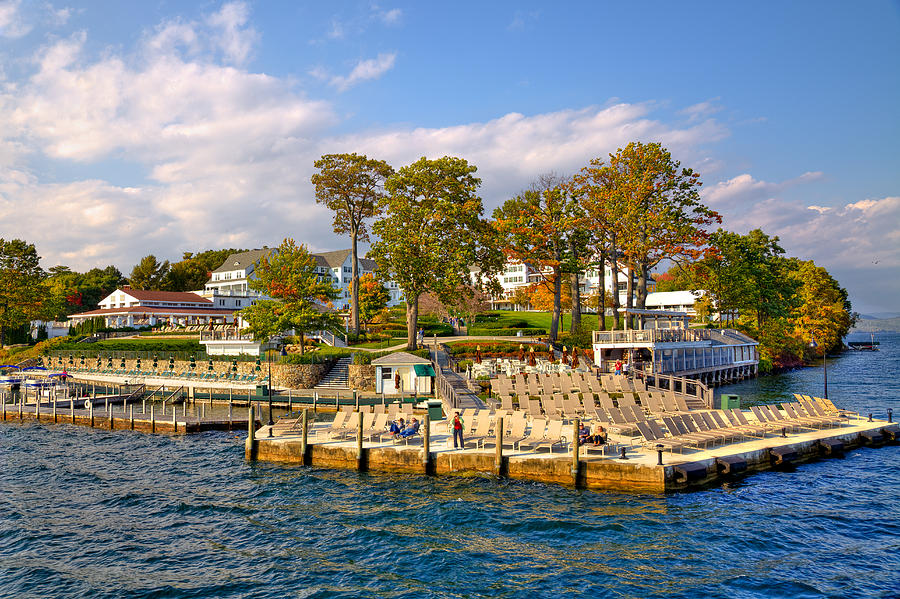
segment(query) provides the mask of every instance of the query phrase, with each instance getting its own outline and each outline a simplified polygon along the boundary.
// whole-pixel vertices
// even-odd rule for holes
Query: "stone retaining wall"
[[[371,365],[363,365],[351,364],[349,367],[349,388],[364,391],[375,392],[375,385],[376,367]]]

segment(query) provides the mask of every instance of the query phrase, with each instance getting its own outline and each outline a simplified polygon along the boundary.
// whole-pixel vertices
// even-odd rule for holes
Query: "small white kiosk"
[[[376,367],[375,389],[377,393],[392,394],[407,393],[411,394],[416,393],[426,395],[432,393],[432,378],[435,374],[430,360],[418,357],[406,352],[396,352],[389,355],[373,360],[371,364]]]

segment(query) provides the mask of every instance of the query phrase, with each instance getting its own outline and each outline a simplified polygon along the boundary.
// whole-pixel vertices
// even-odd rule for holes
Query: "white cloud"
[[[360,60],[347,76],[335,76],[331,77],[330,83],[340,91],[345,91],[351,87],[362,81],[377,79],[393,67],[396,59],[396,53],[383,53],[372,59]]]
[[[214,28],[220,30],[217,38],[219,48],[231,63],[240,65],[246,62],[252,49],[258,38],[257,32],[251,27],[246,26],[249,16],[249,8],[244,2],[232,2],[224,5],[220,11],[211,15],[207,19],[207,23]]]
[[[716,103],[720,98],[716,97],[709,100],[692,105],[679,111],[680,114],[686,115],[689,119],[689,121],[694,121],[708,117],[722,110],[722,107]]]
[[[380,18],[382,22],[388,25],[394,25],[399,23],[402,18],[403,14],[402,10],[398,8],[392,8],[394,9],[387,10],[380,13]]]
[[[13,38],[13,39],[23,37],[31,31],[31,25],[25,23],[21,11],[21,0],[5,0],[0,2],[0,37]]]

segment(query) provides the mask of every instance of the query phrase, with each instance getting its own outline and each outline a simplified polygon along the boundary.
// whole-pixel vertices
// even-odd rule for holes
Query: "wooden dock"
[[[207,417],[202,405],[198,415],[190,414],[180,406],[159,404],[154,402],[142,401],[125,404],[113,402],[102,405],[103,397],[85,402],[85,398],[29,403],[22,401],[15,403],[1,403],[0,418],[3,422],[30,421],[52,424],[70,424],[110,430],[130,430],[149,433],[186,434],[214,430],[248,429],[250,418],[248,409],[230,409],[226,417]],[[255,417],[255,424],[261,424],[261,418]],[[86,402],[88,407],[83,407]]]
[[[351,439],[332,441],[317,432],[327,430],[328,424],[310,424],[305,436],[302,430],[278,431],[278,436],[269,436],[269,426],[249,433],[244,453],[248,459],[357,470],[438,475],[489,475],[595,489],[636,492],[664,492],[705,487],[738,475],[772,469],[828,457],[835,457],[852,448],[896,443],[900,434],[898,425],[883,420],[854,418],[836,427],[773,435],[682,453],[664,453],[632,444],[626,439],[610,435],[613,451],[589,453],[578,447],[555,453],[509,450],[499,443],[488,449],[453,450],[446,421],[430,423],[429,432],[406,445],[389,440],[385,442],[364,442],[360,430]]]

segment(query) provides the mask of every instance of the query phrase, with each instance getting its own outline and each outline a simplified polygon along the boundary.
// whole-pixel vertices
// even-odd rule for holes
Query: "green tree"
[[[304,245],[296,245],[293,239],[286,238],[274,253],[262,258],[257,264],[255,270],[256,278],[250,280],[249,285],[251,289],[261,292],[274,299],[268,300],[257,300],[253,305],[238,312],[241,317],[248,322],[250,330],[256,340],[266,340],[275,335],[291,330],[301,336],[301,354],[304,343],[303,338],[307,332],[330,328],[338,324],[330,303],[338,297],[338,291],[328,282],[321,281],[316,271],[316,261]]]
[[[792,315],[796,329],[796,334],[806,347],[812,339],[816,340],[818,346],[816,353],[839,349],[843,338],[854,324],[854,318],[848,294],[829,273],[826,269],[818,266],[811,260],[804,261],[792,257],[788,262],[792,277],[798,282],[797,293],[798,303]]]
[[[563,272],[573,270],[573,262],[577,261],[570,247],[570,237],[583,226],[584,214],[572,197],[570,187],[563,181],[552,175],[544,175],[533,184],[531,189],[507,201],[493,212],[494,225],[500,237],[501,246],[507,257],[533,266],[542,276],[541,285],[545,286],[552,296],[553,302],[549,337],[552,342],[558,337],[562,297]]]
[[[378,215],[381,200],[385,197],[384,182],[393,174],[393,170],[386,162],[354,154],[325,154],[313,164],[319,172],[313,174],[311,179],[314,186],[317,203],[322,203],[334,212],[333,229],[337,234],[349,234],[351,238],[351,334],[358,335],[360,318],[358,242],[369,240],[366,220]]]
[[[46,275],[40,264],[40,257],[37,253],[35,246],[20,239],[7,240],[0,238],[0,346],[6,345],[8,332],[12,330],[19,330],[31,320],[42,316],[43,304],[46,289],[43,282]]]
[[[432,292],[445,304],[450,304],[455,293],[466,293],[474,278],[478,287],[502,268],[503,257],[496,247],[491,226],[482,218],[483,205],[477,191],[480,181],[474,174],[477,168],[458,157],[447,157],[431,160],[424,158],[401,169],[387,180],[386,189],[389,195],[384,201],[386,211],[384,217],[374,223],[373,231],[378,238],[369,254],[377,260],[382,273],[399,284],[405,295],[407,318],[407,341],[409,350],[416,349],[416,333],[418,325],[418,300],[423,293]]]
[[[170,266],[167,260],[161,264],[152,253],[142,258],[134,267],[129,278],[129,283],[132,288],[142,290],[160,290]]]
[[[187,258],[183,260],[172,264],[163,277],[160,286],[164,290],[169,291],[182,292],[200,290],[204,288],[207,281],[208,281],[210,272],[204,264],[197,260]]]

